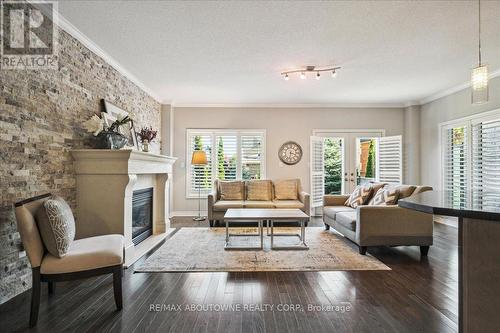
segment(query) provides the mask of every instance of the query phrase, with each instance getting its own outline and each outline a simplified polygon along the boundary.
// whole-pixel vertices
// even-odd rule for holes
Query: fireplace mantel
[[[114,150],[83,149],[70,151],[73,157],[77,183],[76,238],[81,238],[105,234],[117,233],[125,236],[125,265],[128,266],[166,237],[170,225],[169,216],[169,189],[172,173],[172,167],[177,158],[168,156],[129,150]],[[133,191],[149,187],[153,187],[153,235],[135,247],[132,241],[132,197]]]

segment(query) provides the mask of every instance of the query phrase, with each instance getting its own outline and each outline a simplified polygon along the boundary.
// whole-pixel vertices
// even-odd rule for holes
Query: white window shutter
[[[399,136],[381,137],[378,140],[378,176],[378,181],[386,183],[398,184],[402,184],[402,137],[400,134]]]
[[[253,135],[249,134],[247,135],[241,135],[241,179],[247,180],[254,179],[261,179],[265,177],[263,167],[263,134],[255,134]]]
[[[311,208],[321,207],[323,203],[324,189],[324,180],[325,176],[324,171],[324,142],[322,137],[315,137],[313,136],[310,143],[311,147],[310,151],[311,153],[310,157],[311,179],[310,183],[311,185]]]
[[[189,164],[188,191],[188,195],[192,197],[198,196],[199,191],[203,196],[211,192],[212,186],[212,150],[213,146],[212,135],[205,133],[191,133],[189,136],[189,146],[187,159]],[[207,158],[207,165],[190,165],[191,157],[194,150],[202,150],[206,152]]]
[[[500,186],[500,118],[488,121],[482,121],[472,125],[472,202],[475,209],[496,209],[500,208],[500,196],[499,192]]]
[[[443,153],[442,159],[443,163],[443,189],[447,195],[446,200],[451,204],[458,206],[465,206],[468,201],[469,181],[469,167],[468,163],[469,157],[469,151],[468,147],[469,143],[468,136],[469,131],[467,126],[457,126],[443,129],[442,135]]]

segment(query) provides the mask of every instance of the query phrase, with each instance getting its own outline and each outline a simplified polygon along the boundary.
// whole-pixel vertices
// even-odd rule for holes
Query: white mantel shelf
[[[75,170],[77,174],[144,174],[167,173],[171,173],[172,167],[177,158],[169,156],[130,150],[87,149],[70,150],[75,162]]]
[[[129,150],[83,149],[69,151],[73,157],[76,176],[77,202],[76,239],[107,234],[122,234],[125,239],[125,267],[129,266],[165,238],[170,230],[169,209],[169,187],[171,182],[173,165],[178,158],[168,156]],[[136,246],[132,241],[132,201],[133,191],[153,187],[153,234]]]

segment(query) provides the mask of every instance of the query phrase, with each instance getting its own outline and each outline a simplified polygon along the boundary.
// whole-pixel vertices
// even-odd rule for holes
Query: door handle
[[[350,181],[353,182],[356,180],[353,178],[352,177]]]
[[[350,180],[346,177],[345,180],[346,182]]]

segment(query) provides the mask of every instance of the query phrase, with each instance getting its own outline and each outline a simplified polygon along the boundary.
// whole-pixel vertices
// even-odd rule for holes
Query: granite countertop
[[[459,205],[455,205],[442,198],[447,197],[445,192],[440,191],[427,191],[398,201],[398,206],[436,215],[452,216],[477,219],[500,221],[500,192],[494,193],[483,194],[483,196],[488,195],[499,198],[497,202],[499,203],[497,207],[487,206],[489,207],[477,207],[474,205],[469,204],[464,206]]]

